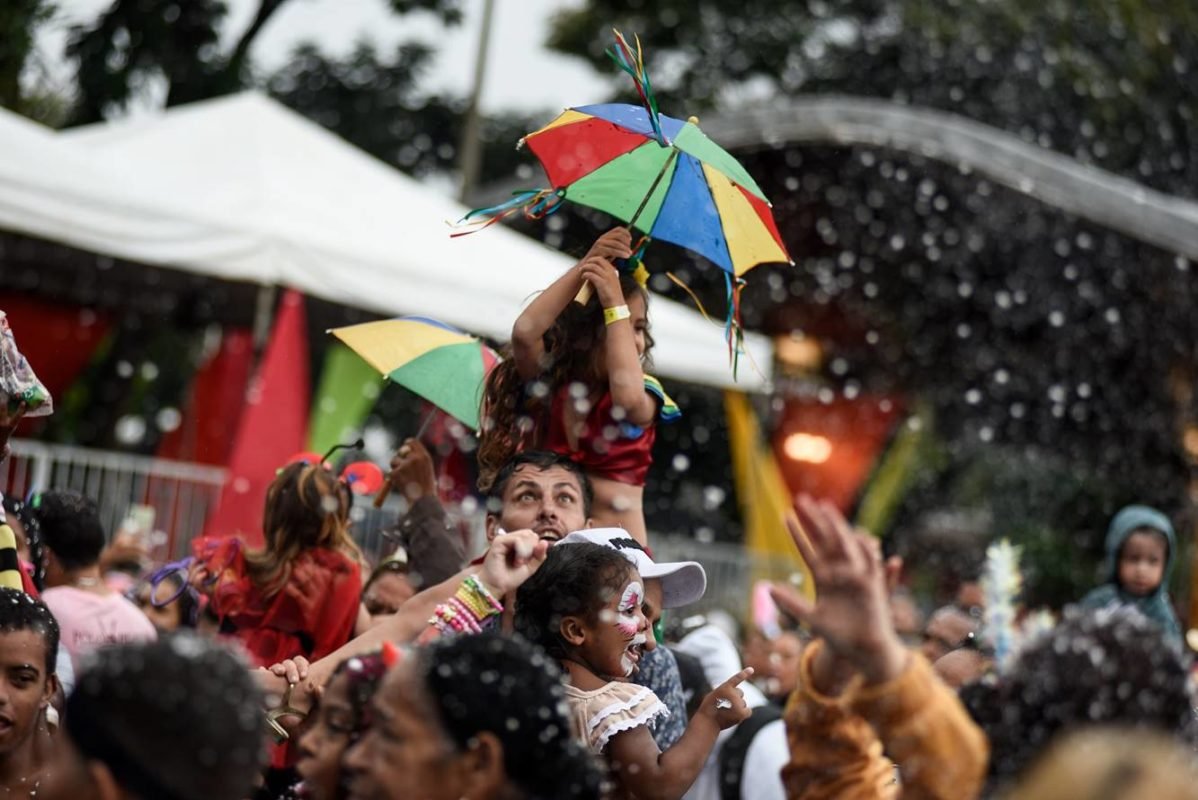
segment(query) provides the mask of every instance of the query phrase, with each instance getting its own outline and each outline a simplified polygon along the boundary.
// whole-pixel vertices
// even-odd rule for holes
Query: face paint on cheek
[[[625,677],[631,677],[639,663],[642,649],[648,638],[643,633],[637,633],[632,639],[629,645],[625,650],[621,657],[621,665]]]
[[[636,613],[641,606],[643,595],[643,588],[639,582],[633,581],[626,588],[620,598],[615,625],[625,639],[633,639],[637,634],[640,626]]]

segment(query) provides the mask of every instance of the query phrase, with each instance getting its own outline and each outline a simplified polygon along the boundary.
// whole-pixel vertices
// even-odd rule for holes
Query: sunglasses
[[[147,579],[150,589],[150,604],[157,608],[164,607],[176,601],[179,597],[192,588],[190,578],[193,569],[198,565],[202,565],[209,571],[209,575],[202,585],[207,589],[217,586],[228,570],[232,567],[241,551],[241,544],[239,539],[218,539],[206,538],[195,544],[200,550],[199,556],[190,556],[166,564],[154,571]],[[172,576],[179,576],[178,586],[165,596],[159,595],[159,586]]]

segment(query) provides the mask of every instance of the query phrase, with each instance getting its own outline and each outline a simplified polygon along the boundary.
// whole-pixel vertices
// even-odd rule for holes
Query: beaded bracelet
[[[462,595],[464,590],[466,602],[477,611],[476,615],[480,619],[503,612],[504,608],[500,601],[494,597],[485,585],[475,575],[470,575],[464,581],[462,587],[460,587],[458,596]]]
[[[618,321],[631,318],[631,312],[626,304],[604,309],[604,315],[605,325],[610,325]]]
[[[437,605],[429,623],[442,633],[482,633],[483,623],[503,612],[503,606],[475,576],[469,576],[462,583],[455,594],[445,602]]]

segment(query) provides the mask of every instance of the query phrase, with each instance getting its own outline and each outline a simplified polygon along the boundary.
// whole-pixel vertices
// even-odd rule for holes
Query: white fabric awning
[[[162,115],[91,126],[56,134],[0,111],[0,227],[123,258],[223,278],[291,287],[316,297],[388,315],[421,314],[503,341],[524,303],[570,265],[570,258],[501,225],[461,238],[450,238],[446,222],[460,218],[467,209],[262,95],[251,92],[170,109]],[[767,387],[773,347],[764,336],[745,337],[752,359],[743,359],[738,383],[732,380],[722,329],[685,306],[655,297],[650,312],[658,345],[654,354],[658,374],[671,378],[756,392]]]

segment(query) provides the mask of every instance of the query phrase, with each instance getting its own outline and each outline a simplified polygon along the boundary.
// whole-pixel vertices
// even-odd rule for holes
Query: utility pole
[[[494,0],[484,0],[482,21],[479,37],[472,90],[459,145],[459,159],[460,181],[458,200],[463,203],[468,203],[468,198],[478,180],[482,158],[482,144],[480,136],[480,105],[488,53],[494,6]]]

